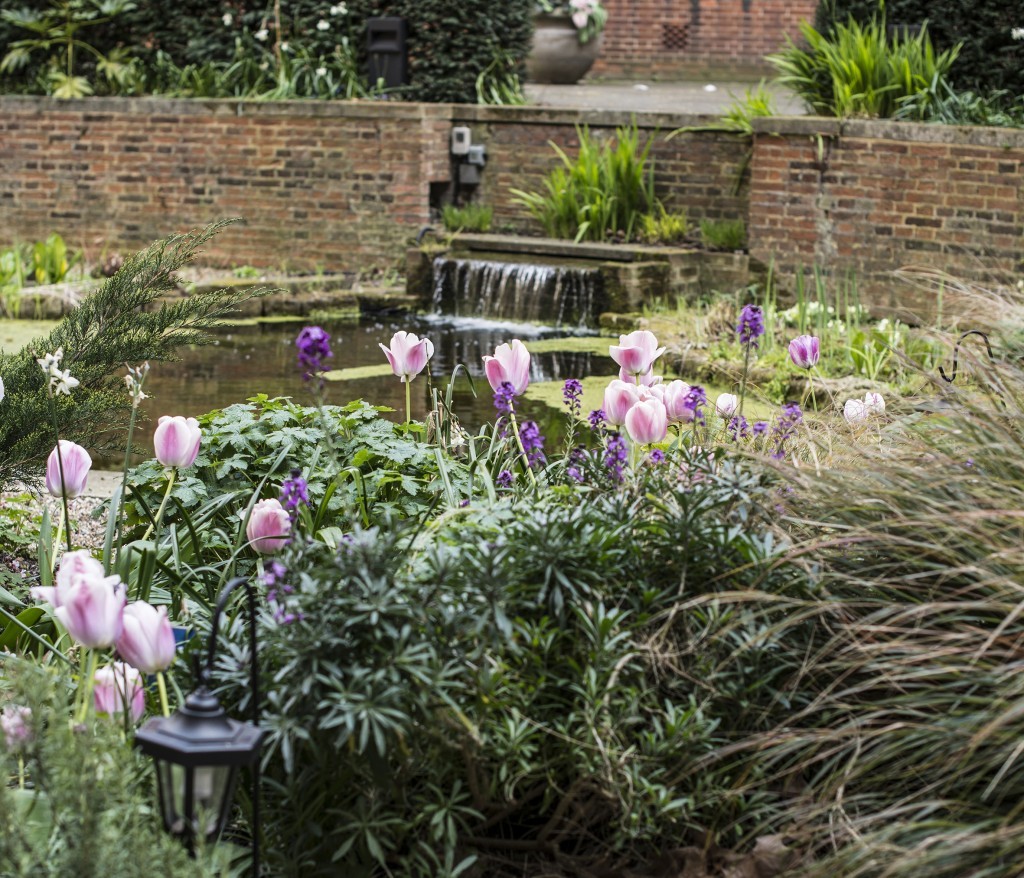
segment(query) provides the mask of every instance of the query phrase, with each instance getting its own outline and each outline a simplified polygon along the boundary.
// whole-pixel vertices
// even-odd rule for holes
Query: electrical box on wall
[[[473,185],[479,184],[481,179],[480,172],[480,166],[466,163],[461,163],[458,168],[458,178],[460,184]]]
[[[452,128],[451,135],[451,152],[453,155],[462,156],[469,154],[471,146],[471,133],[469,128],[465,126],[457,126]]]

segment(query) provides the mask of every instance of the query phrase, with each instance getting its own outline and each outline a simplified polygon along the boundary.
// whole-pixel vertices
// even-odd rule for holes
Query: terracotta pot
[[[587,73],[599,54],[604,32],[584,44],[580,44],[575,27],[567,16],[537,15],[534,19],[534,30],[530,52],[525,62],[529,81],[538,83],[561,84],[574,84]]]

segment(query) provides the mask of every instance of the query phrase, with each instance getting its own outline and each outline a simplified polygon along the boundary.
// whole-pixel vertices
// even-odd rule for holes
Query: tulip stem
[[[81,698],[77,720],[78,723],[84,723],[88,715],[89,705],[92,698],[92,693],[94,686],[94,679],[98,658],[95,650],[88,649],[84,666],[86,671],[80,683],[79,693]]]
[[[407,375],[405,378],[406,414],[407,415],[406,422],[407,426],[411,424],[411,380]]]
[[[67,550],[72,552],[72,539],[65,474],[60,446],[59,428],[55,402],[51,394],[49,398],[51,414],[56,438],[56,451],[61,487],[61,497],[64,517],[66,522],[66,536]],[[60,542],[58,534],[58,543]]]
[[[510,403],[509,410],[509,415],[510,421],[519,452],[525,469],[530,478],[532,485],[537,486],[536,478],[530,465],[529,460],[522,442],[514,410]]]
[[[59,511],[55,545],[59,546],[64,533],[64,529],[66,512],[66,506],[62,506]],[[56,561],[57,553],[53,550],[50,554],[50,570],[52,574],[56,566]]]
[[[123,526],[125,494],[127,487],[127,482],[133,434],[137,417],[137,406],[133,405],[128,428],[126,450],[123,467],[121,489],[117,512],[116,547],[114,558],[120,558],[123,536]],[[109,569],[105,572],[109,574]]]
[[[155,518],[150,524],[142,538],[143,541],[147,539],[150,534],[159,529],[176,477],[177,467],[171,467],[167,485],[162,501]]]
[[[156,671],[156,677],[162,713],[164,717],[170,717],[169,705],[164,675],[162,671]]]
[[[24,759],[22,755],[18,755],[18,767],[19,789],[24,790],[25,786],[25,772]]]
[[[751,344],[749,341],[745,347],[744,367],[741,378],[740,393],[738,407],[736,413],[738,417],[742,416],[749,365]]]

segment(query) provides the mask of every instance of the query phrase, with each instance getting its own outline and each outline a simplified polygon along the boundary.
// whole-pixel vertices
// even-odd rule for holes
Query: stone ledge
[[[824,117],[778,117],[754,118],[753,127],[756,135],[798,135],[859,138],[918,143],[990,147],[1004,149],[1024,149],[1024,130],[1011,128],[968,126],[955,126],[926,123],[896,121],[889,119],[868,120],[858,119],[843,120]]]

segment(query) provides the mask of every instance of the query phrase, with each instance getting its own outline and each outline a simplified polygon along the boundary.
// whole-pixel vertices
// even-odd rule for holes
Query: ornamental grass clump
[[[796,685],[808,702],[771,731],[747,742],[764,758],[764,768],[777,784],[799,788],[777,823],[809,853],[804,875],[987,876],[1010,878],[1020,873],[1022,823],[1019,808],[1024,782],[1016,717],[1019,709],[1024,561],[1020,508],[1024,508],[1024,373],[1014,359],[1000,359],[998,348],[994,363],[961,349],[970,377],[948,385],[936,375],[930,388],[940,403],[882,425],[887,441],[850,442],[831,468],[789,473],[788,532],[800,540],[789,555],[820,583],[819,599],[794,610],[794,618],[819,633]],[[786,623],[779,634],[797,648],[797,632]]]

